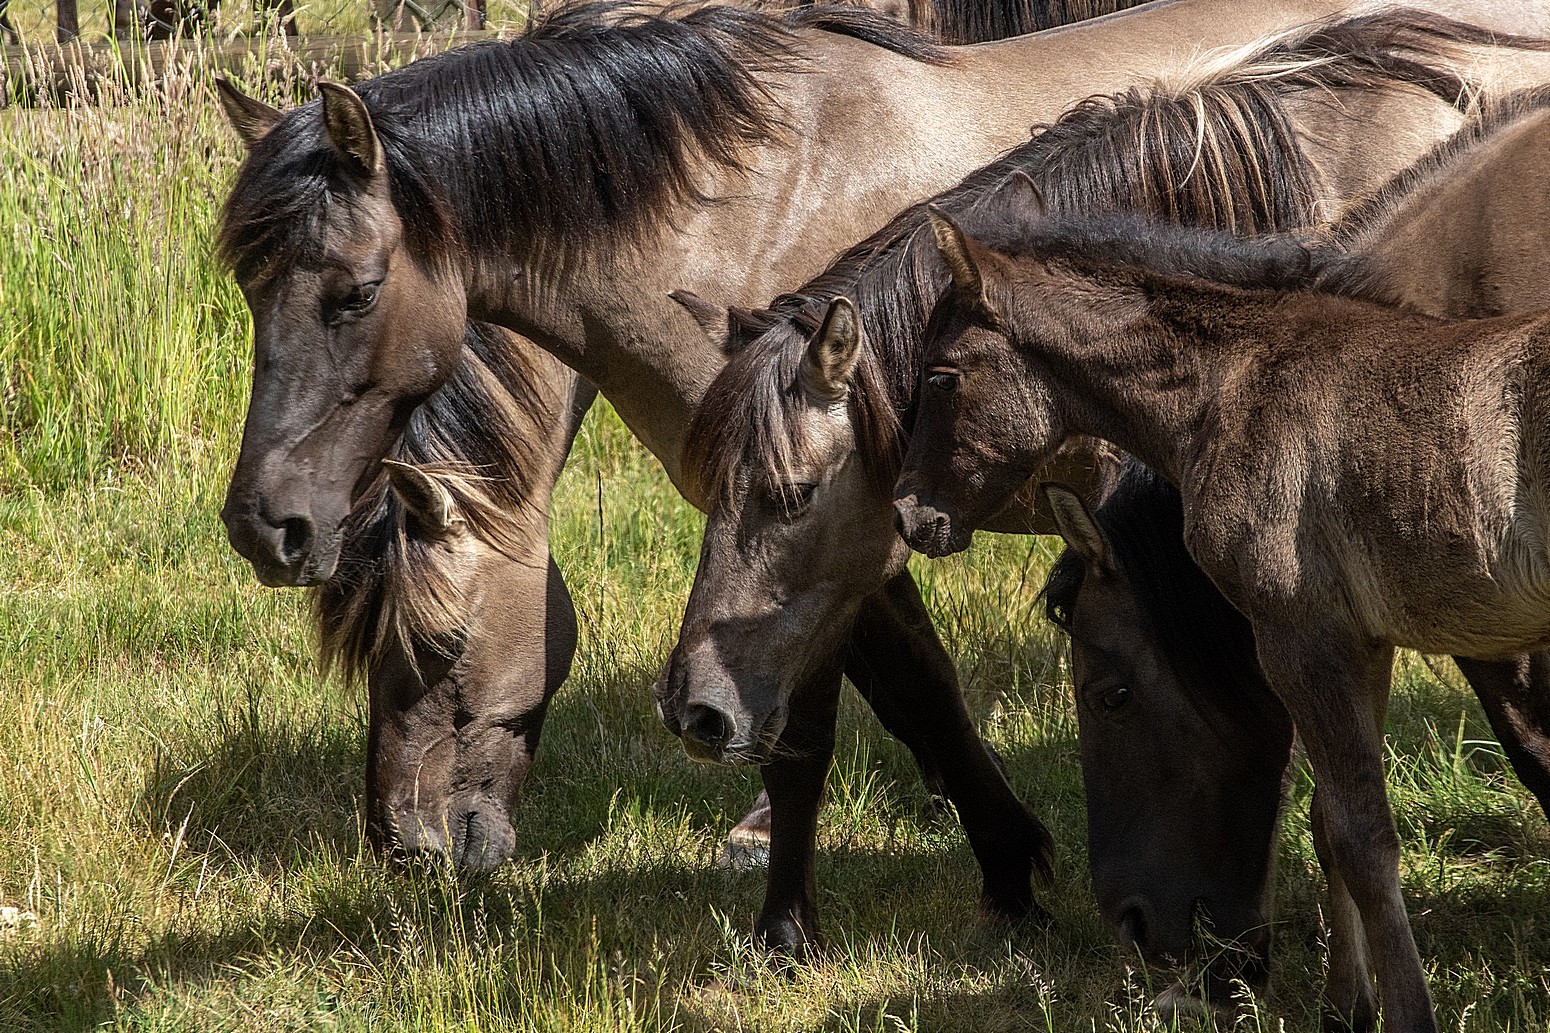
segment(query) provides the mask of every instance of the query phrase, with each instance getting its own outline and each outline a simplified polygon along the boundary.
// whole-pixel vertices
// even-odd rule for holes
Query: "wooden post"
[[[57,21],[56,38],[59,43],[67,43],[79,37],[79,22],[77,4],[77,0],[57,0]]]

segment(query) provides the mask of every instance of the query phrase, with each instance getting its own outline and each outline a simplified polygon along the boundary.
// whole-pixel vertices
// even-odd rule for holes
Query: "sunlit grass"
[[[1041,896],[1058,921],[1052,930],[1006,930],[976,916],[977,872],[957,825],[930,813],[907,756],[847,699],[821,836],[818,879],[829,948],[810,968],[774,969],[749,940],[763,877],[714,867],[719,839],[756,793],[756,775],[694,766],[654,718],[648,690],[670,645],[696,559],[701,524],[604,406],[588,422],[558,493],[554,545],[581,612],[582,640],[572,680],[556,700],[518,823],[518,860],[476,886],[388,869],[362,846],[364,702],[317,677],[301,594],[263,590],[225,545],[216,519],[247,393],[247,322],[238,293],[208,255],[215,208],[239,153],[202,84],[191,78],[96,109],[0,112],[0,679],[0,909],[0,981],[0,1030],[498,1030],[1151,1030],[1146,987],[1102,928],[1086,884],[1082,793],[1060,640],[1041,618],[1035,595],[1055,551],[1051,541],[992,539],[966,557],[917,567],[986,733],[1007,760],[1014,787],[1047,820],[1059,843],[1057,884]],[[1509,773],[1468,693],[1407,657],[1393,711],[1392,790],[1406,847],[1405,886],[1446,1029],[1541,1031],[1550,1020],[1547,835],[1543,818]],[[1238,1029],[1317,1029],[1319,876],[1306,830],[1307,778],[1299,774],[1285,826],[1275,983]]]

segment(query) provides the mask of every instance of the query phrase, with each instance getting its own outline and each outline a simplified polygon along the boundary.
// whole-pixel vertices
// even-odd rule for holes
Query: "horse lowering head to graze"
[[[1094,887],[1106,915],[1125,911],[1108,898],[1123,897],[1134,915],[1124,929],[1155,963],[1187,941],[1195,899],[1247,899],[1236,884],[1244,872],[1262,871],[1273,850],[1273,830],[1286,753],[1273,744],[1283,708],[1263,680],[1249,625],[1196,566],[1184,546],[1178,490],[1138,463],[1131,463],[1096,511],[1065,492],[1054,513],[1068,548],[1052,569],[1044,591],[1050,618],[1068,632],[1089,809],[1090,858]],[[1320,238],[1358,255],[1370,274],[1416,310],[1457,317],[1528,311],[1550,305],[1550,143],[1550,95],[1541,90],[1491,101],[1457,134],[1318,234]],[[1505,662],[1459,661],[1514,769],[1550,814],[1550,713],[1536,706],[1550,661],[1537,654]],[[1179,879],[1134,880],[1128,873],[1133,857],[1137,866],[1178,873]],[[1268,900],[1270,882],[1258,890]]]
[[[1515,666],[1550,643],[1541,517],[1550,494],[1540,384],[1550,372],[1550,317],[1542,313],[1472,321],[1442,321],[1403,307],[1352,257],[1275,238],[1249,241],[1132,220],[1051,218],[1026,180],[1012,183],[997,210],[964,225],[938,213],[933,226],[954,285],[930,316],[916,425],[894,495],[910,546],[935,556],[966,546],[975,526],[1017,493],[1024,477],[1071,435],[1098,435],[1141,458],[1181,489],[1185,543],[1203,570],[1250,623],[1266,681],[1286,705],[1307,748],[1316,784],[1312,813],[1315,846],[1329,879],[1332,953],[1326,1001],[1342,1022],[1368,1029],[1382,1006],[1385,1028],[1430,1031],[1438,1027],[1398,881],[1398,843],[1384,788],[1382,725],[1397,646]],[[1523,686],[1542,693],[1543,674]]]

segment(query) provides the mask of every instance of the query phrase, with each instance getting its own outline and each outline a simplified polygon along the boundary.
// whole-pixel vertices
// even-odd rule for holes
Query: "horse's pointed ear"
[[[730,342],[731,334],[731,311],[707,301],[692,292],[685,290],[670,291],[669,297],[684,308],[714,345],[720,350],[725,350]]]
[[[1015,171],[1003,189],[1005,199],[1012,210],[1025,222],[1036,222],[1046,217],[1048,213],[1048,206],[1041,190],[1029,175],[1020,169]]]
[[[842,295],[831,300],[819,329],[809,343],[799,369],[800,384],[810,397],[821,404],[834,404],[848,396],[850,381],[859,357],[861,340],[859,323],[853,303]]]
[[[969,297],[978,297],[982,294],[983,278],[970,248],[970,242],[959,226],[937,205],[928,205],[928,214],[938,250],[948,268],[954,287]]]
[[[322,98],[324,122],[329,139],[357,176],[373,178],[381,168],[381,147],[368,110],[358,94],[346,86],[326,81],[318,84]]]
[[[1110,547],[1105,536],[1080,494],[1065,485],[1050,482],[1041,485],[1040,489],[1051,511],[1058,531],[1068,546],[1088,563],[1089,569],[1097,574],[1113,570]]]
[[[462,520],[457,514],[454,500],[449,490],[441,483],[414,465],[383,458],[382,464],[388,475],[391,488],[402,504],[421,524],[434,533],[445,533]]]
[[[218,97],[228,120],[246,147],[251,150],[273,127],[282,117],[281,111],[255,98],[245,95],[223,76],[215,79]]]

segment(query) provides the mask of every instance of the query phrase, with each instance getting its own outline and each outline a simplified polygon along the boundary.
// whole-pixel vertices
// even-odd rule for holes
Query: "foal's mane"
[[[1449,178],[1482,147],[1494,142],[1525,119],[1550,109],[1550,86],[1538,86],[1502,95],[1483,98],[1467,122],[1449,138],[1435,145],[1429,153],[1391,178],[1366,198],[1349,208],[1333,223],[1321,230],[1320,239],[1334,246],[1347,250],[1354,248],[1385,225],[1426,186]]]
[[[1051,125],[1035,128],[1033,138],[935,198],[934,204],[956,217],[971,217],[989,203],[1016,172],[1031,176],[1054,211],[1128,210],[1247,235],[1308,225],[1319,178],[1283,105],[1287,94],[1312,90],[1421,86],[1456,104],[1471,93],[1465,81],[1431,63],[1489,35],[1454,21],[1402,8],[1380,14],[1309,26],[1269,38],[1233,64],[1190,76],[1187,87],[1138,89],[1083,100]],[[925,318],[947,285],[923,204],[906,209],[880,230],[851,248],[824,272],[763,310],[736,312],[730,360],[703,399],[686,439],[683,465],[707,499],[731,495],[736,472],[746,464],[772,482],[788,481],[805,446],[797,368],[831,300],[843,294],[855,301],[864,343],[852,383],[851,406],[859,451],[879,484],[893,482],[910,418]]]
[[[546,403],[539,372],[531,363],[531,346],[518,347],[496,327],[469,321],[459,364],[449,382],[415,411],[389,458],[416,466],[450,492],[457,514],[467,522],[467,532],[491,548],[514,555],[526,543],[534,512],[535,481],[552,461],[539,453],[547,441],[546,426],[563,417]],[[454,656],[466,628],[469,608],[459,588],[460,572],[449,565],[456,559],[405,510],[383,475],[356,502],[342,528],[341,554],[335,577],[315,591],[314,601],[323,665],[340,670],[348,682],[363,677],[371,664],[396,651],[412,658],[422,651]]]
[[[700,167],[744,170],[749,147],[777,138],[786,130],[782,109],[760,75],[804,68],[802,28],[848,35],[925,62],[946,60],[927,37],[880,16],[856,8],[815,7],[775,16],[732,7],[710,6],[648,14],[618,0],[559,7],[512,40],[472,44],[415,63],[356,85],[381,141],[392,198],[415,254],[434,263],[508,255],[515,246],[575,255],[590,245],[631,239],[681,202],[705,200],[697,184]],[[337,197],[345,173],[323,130],[319,101],[292,110],[253,148],[223,209],[219,248],[244,283],[311,256],[324,203]]]
[[[1107,542],[1111,560],[1146,614],[1182,689],[1207,720],[1227,707],[1236,711],[1275,703],[1255,658],[1251,625],[1224,597],[1189,555],[1184,543],[1183,508],[1177,488],[1133,459],[1127,461],[1114,490],[1094,514]],[[1078,594],[1088,572],[1087,560],[1068,547],[1052,567],[1042,592],[1049,620],[1071,635]]]

